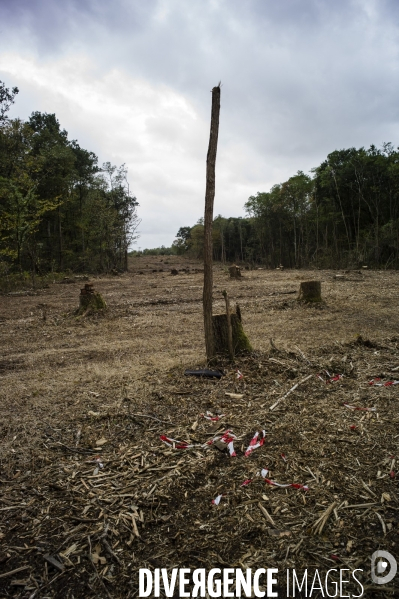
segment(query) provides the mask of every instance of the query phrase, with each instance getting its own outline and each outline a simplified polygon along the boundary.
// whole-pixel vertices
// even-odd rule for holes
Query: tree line
[[[387,268],[399,268],[399,152],[388,142],[379,149],[373,145],[368,149],[352,148],[331,152],[321,164],[310,171],[311,176],[299,171],[285,182],[275,185],[267,192],[259,192],[249,198],[245,204],[246,218],[225,218],[220,215],[213,220],[213,248],[215,261],[261,263],[271,268],[281,265],[292,268],[311,267],[333,268],[338,267],[357,267],[364,265]],[[203,222],[201,218],[194,226],[181,227],[169,251],[201,258],[203,251]]]
[[[8,89],[0,80],[0,274],[28,272],[39,275],[57,271],[90,272],[101,272],[113,269],[126,270],[129,247],[137,237],[137,228],[140,222],[137,213],[138,200],[131,194],[127,180],[127,170],[124,165],[117,167],[108,162],[99,167],[97,155],[81,147],[77,141],[68,139],[68,133],[62,128],[55,114],[33,112],[28,120],[9,119],[7,113],[13,103],[19,88]]]

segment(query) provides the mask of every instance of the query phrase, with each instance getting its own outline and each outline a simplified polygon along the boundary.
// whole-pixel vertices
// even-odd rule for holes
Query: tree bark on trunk
[[[213,250],[212,237],[213,210],[215,191],[215,169],[218,137],[220,106],[220,84],[212,89],[212,104],[211,117],[210,136],[207,157],[206,180],[204,227],[204,272],[203,305],[204,323],[206,354],[208,360],[213,359],[215,355],[214,338],[212,320],[212,297],[213,279],[212,264],[213,258],[212,254]]]
[[[63,252],[63,239],[62,234],[63,234],[62,230],[61,215],[61,210],[59,206],[58,211],[58,216],[59,236],[59,267],[60,271],[63,271],[64,267]]]
[[[228,348],[230,361],[233,362],[234,360],[233,336],[232,331],[231,315],[230,308],[230,304],[226,289],[222,293],[225,299],[226,307],[227,324],[228,338]]]
[[[213,324],[214,340],[215,354],[222,355],[229,354],[229,340],[228,319],[227,314],[217,314],[212,317]],[[233,353],[235,355],[252,351],[252,348],[250,342],[243,329],[239,307],[236,312],[230,313],[230,320],[232,331],[232,339]]]

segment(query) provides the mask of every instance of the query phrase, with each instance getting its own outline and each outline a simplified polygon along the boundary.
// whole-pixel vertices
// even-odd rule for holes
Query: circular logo
[[[389,552],[381,550],[377,550],[371,557],[371,577],[374,583],[382,585],[390,582],[395,576],[397,572],[397,563],[395,559]],[[387,570],[389,564],[390,568],[389,572],[383,576],[383,575]]]

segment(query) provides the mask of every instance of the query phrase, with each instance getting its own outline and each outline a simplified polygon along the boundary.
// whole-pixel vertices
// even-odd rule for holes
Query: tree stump
[[[234,265],[233,265],[229,267],[229,270],[230,278],[237,278],[241,277],[241,270],[238,266]]]
[[[322,302],[321,293],[321,281],[307,281],[300,283],[300,288],[298,300],[306,302]]]
[[[79,298],[79,308],[77,311],[78,314],[86,314],[93,311],[106,310],[107,308],[107,304],[99,292],[95,292],[92,284],[85,284],[85,287],[81,290]]]
[[[212,316],[215,351],[216,354],[229,354],[228,329],[227,313],[223,314],[217,314]],[[243,329],[240,310],[237,305],[238,309],[236,313],[231,313],[230,315],[232,330],[232,337],[234,354],[245,353],[253,350],[252,349],[250,342]]]

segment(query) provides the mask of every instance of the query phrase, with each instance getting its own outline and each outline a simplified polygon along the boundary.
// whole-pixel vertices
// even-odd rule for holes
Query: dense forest
[[[97,272],[126,269],[129,247],[136,237],[139,223],[136,198],[130,193],[125,165],[117,167],[106,161],[100,169],[96,154],[82,148],[76,140],[69,140],[67,132],[61,128],[55,114],[33,112],[26,123],[20,119],[9,119],[7,113],[14,101],[18,88],[9,89],[0,81],[0,275],[28,272],[33,276],[54,272]]]
[[[52,272],[108,272],[113,269],[126,271],[129,249],[136,238],[139,222],[136,198],[130,193],[125,166],[116,167],[107,162],[100,168],[95,154],[80,147],[76,140],[70,140],[54,114],[33,112],[28,121],[9,119],[7,114],[18,92],[17,88],[9,89],[0,81],[0,275],[28,272],[33,276]],[[308,175],[300,171],[285,182],[275,185],[267,192],[259,192],[245,202],[246,218],[226,218],[219,215],[213,220],[213,238],[214,258],[223,262],[259,263],[271,268],[281,265],[293,268],[310,267],[358,267],[362,265],[390,268],[399,268],[399,151],[387,142],[379,150],[375,147],[334,151]],[[181,227],[172,246],[145,250],[134,254],[177,254],[200,258],[203,254],[204,228],[201,218],[194,226]]]
[[[245,205],[247,218],[224,218],[220,215],[215,218],[213,224],[213,236],[214,258],[220,261],[261,263],[272,269],[281,264],[287,267],[296,268],[313,266],[325,268],[371,266],[390,268],[399,268],[399,152],[389,143],[385,143],[380,150],[375,147],[334,151],[318,166],[313,169],[311,177],[300,171],[286,181],[276,185],[268,192],[260,192],[249,198]],[[201,218],[194,226],[181,227],[171,248],[158,248],[146,252],[185,254],[200,258],[203,250],[203,222]]]

